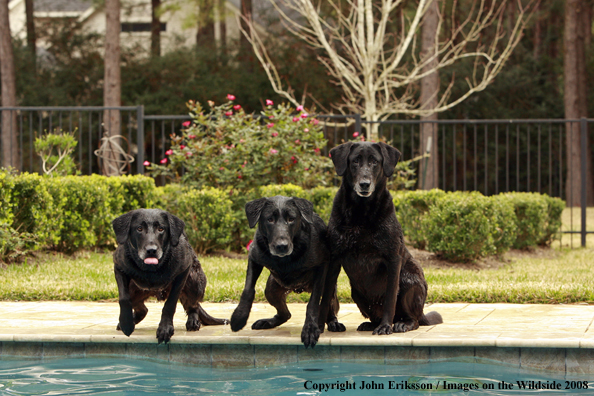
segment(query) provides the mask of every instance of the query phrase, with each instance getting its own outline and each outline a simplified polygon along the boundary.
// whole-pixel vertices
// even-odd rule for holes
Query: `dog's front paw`
[[[406,322],[402,322],[402,321],[394,323],[393,330],[394,328],[394,332],[405,332],[414,330],[418,329],[419,325],[417,321],[411,321],[413,320]]]
[[[174,333],[174,328],[172,323],[166,322],[161,322],[157,330],[156,337],[158,339],[158,343],[160,344],[164,342],[164,343],[168,343],[173,335]]]
[[[198,331],[200,328],[202,323],[201,322],[199,318],[198,314],[192,314],[190,315],[189,315],[186,323],[186,327],[187,331]]]
[[[231,331],[236,332],[244,328],[247,322],[248,317],[249,315],[249,311],[247,315],[238,309],[236,309],[233,313],[231,318],[230,321]]]
[[[373,331],[376,327],[377,325],[371,322],[363,322],[358,326],[357,331]]]
[[[318,340],[321,333],[320,329],[316,323],[305,323],[303,327],[301,335],[301,339],[306,349],[311,346],[313,348],[316,344]]]
[[[336,320],[335,320],[328,323],[328,330],[331,332],[342,332],[346,331],[346,327],[341,323]]]
[[[269,329],[279,326],[278,321],[274,318],[270,318],[268,319],[262,319],[258,320],[252,325],[252,329],[257,330],[265,329]]]
[[[121,331],[127,336],[130,336],[133,332],[135,328],[135,325],[133,320],[127,320],[120,317],[120,320],[117,326],[116,325],[116,330]]]
[[[376,335],[388,335],[393,333],[393,330],[392,325],[388,324],[380,324],[379,326],[374,329],[373,334]]]

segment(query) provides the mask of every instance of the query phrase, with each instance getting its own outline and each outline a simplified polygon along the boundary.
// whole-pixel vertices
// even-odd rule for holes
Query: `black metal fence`
[[[569,234],[579,234],[582,246],[586,245],[586,236],[594,232],[586,229],[586,161],[582,160],[578,167],[568,166],[568,157],[573,155],[567,144],[568,139],[582,139],[581,158],[586,159],[586,138],[592,119],[570,120],[548,119],[514,120],[440,120],[436,121],[400,120],[373,122],[362,120],[360,115],[318,115],[328,142],[325,153],[333,146],[352,139],[355,132],[369,137],[372,130],[401,151],[403,161],[423,155],[420,138],[423,125],[429,125],[436,138],[430,155],[437,156],[437,161],[432,161],[434,180],[429,180],[429,184],[447,191],[481,191],[485,196],[511,191],[538,192],[561,198],[570,203],[580,202],[581,214],[575,218],[573,206],[570,211],[570,229],[563,232]],[[184,122],[192,119],[186,115],[145,115],[143,106],[129,107],[28,107],[0,108],[3,116],[9,112],[16,115],[16,124],[10,127],[17,129],[22,171],[41,172],[41,162],[33,147],[35,137],[46,131],[53,131],[57,128],[76,135],[78,142],[75,154],[81,174],[100,173],[100,168],[94,154],[106,129],[113,135],[117,132],[127,140],[127,149],[137,162],[128,169],[131,174],[144,173],[144,160],[155,163],[164,158],[170,142],[169,135],[180,131]],[[104,125],[105,110],[119,110],[119,131],[113,131],[110,125]],[[574,186],[574,172],[580,172],[580,186]]]

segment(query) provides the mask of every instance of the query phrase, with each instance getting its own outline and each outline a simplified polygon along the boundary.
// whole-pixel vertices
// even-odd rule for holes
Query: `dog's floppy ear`
[[[383,159],[383,170],[386,177],[390,177],[394,173],[394,169],[399,160],[401,153],[395,148],[385,143],[379,142],[380,148]]]
[[[258,224],[261,213],[265,205],[269,198],[260,198],[246,203],[245,208],[246,215],[249,223],[250,228],[254,228]]]
[[[351,142],[346,142],[330,150],[331,158],[335,167],[336,172],[338,176],[343,176],[346,172],[347,168],[348,156],[353,143]]]
[[[112,221],[112,226],[116,235],[116,239],[119,246],[125,244],[128,239],[129,235],[129,231],[132,218],[135,212],[136,211],[131,211],[127,213],[118,217]]]
[[[184,231],[185,227],[185,222],[176,216],[166,212],[163,213],[167,216],[167,220],[169,224],[170,241],[172,246],[176,247],[179,243],[180,238]]]
[[[299,210],[303,219],[309,224],[313,223],[313,204],[308,200],[301,198],[297,198],[293,197],[292,199],[295,204]]]

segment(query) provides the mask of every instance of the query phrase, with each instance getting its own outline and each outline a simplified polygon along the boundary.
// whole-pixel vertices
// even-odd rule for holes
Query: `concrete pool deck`
[[[118,303],[86,302],[0,302],[0,355],[1,359],[103,356],[122,356],[221,367],[247,366],[256,367],[315,360],[350,360],[404,364],[449,360],[471,362],[491,361],[518,368],[573,373],[594,373],[594,306],[584,305],[480,304],[434,304],[426,307],[425,312],[436,310],[444,317],[444,324],[422,327],[415,331],[376,337],[369,333],[356,331],[357,326],[364,320],[355,304],[341,304],[339,319],[347,328],[346,333],[323,333],[315,349],[305,349],[301,344],[300,335],[307,304],[288,304],[293,317],[277,329],[251,331],[251,325],[255,320],[273,316],[275,311],[269,304],[255,303],[245,329],[234,334],[228,326],[206,326],[195,332],[185,332],[185,313],[179,304],[174,323],[176,332],[169,344],[157,346],[155,334],[160,318],[162,303],[148,302],[149,315],[136,328],[130,338],[115,330],[119,313]],[[230,318],[236,303],[204,303],[203,307],[214,317]]]

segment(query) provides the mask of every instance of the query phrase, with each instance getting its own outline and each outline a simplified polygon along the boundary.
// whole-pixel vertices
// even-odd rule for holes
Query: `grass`
[[[428,302],[517,303],[594,303],[594,235],[588,236],[588,248],[568,249],[569,236],[564,235],[561,247],[557,244],[545,254],[525,254],[515,258],[500,268],[476,270],[459,268],[425,268],[425,274],[429,287]],[[114,278],[111,252],[85,252],[70,256],[55,254],[42,254],[21,264],[14,264],[0,270],[0,300],[20,300],[25,301],[48,300],[87,300],[92,301],[117,300],[117,290]],[[220,257],[200,257],[201,262],[208,279],[205,300],[213,302],[230,302],[239,300],[244,284],[247,261]],[[341,302],[351,302],[349,281],[343,271],[339,277],[338,294]],[[256,301],[265,301],[264,292],[268,271],[264,270],[256,286]],[[288,297],[288,302],[306,302],[310,296],[306,293],[298,295],[291,292]],[[569,229],[571,211],[567,208],[563,214],[565,229]],[[594,225],[594,207],[588,210],[588,224]],[[579,210],[573,210],[574,228],[579,215]],[[574,247],[579,246],[579,236],[574,236]]]

